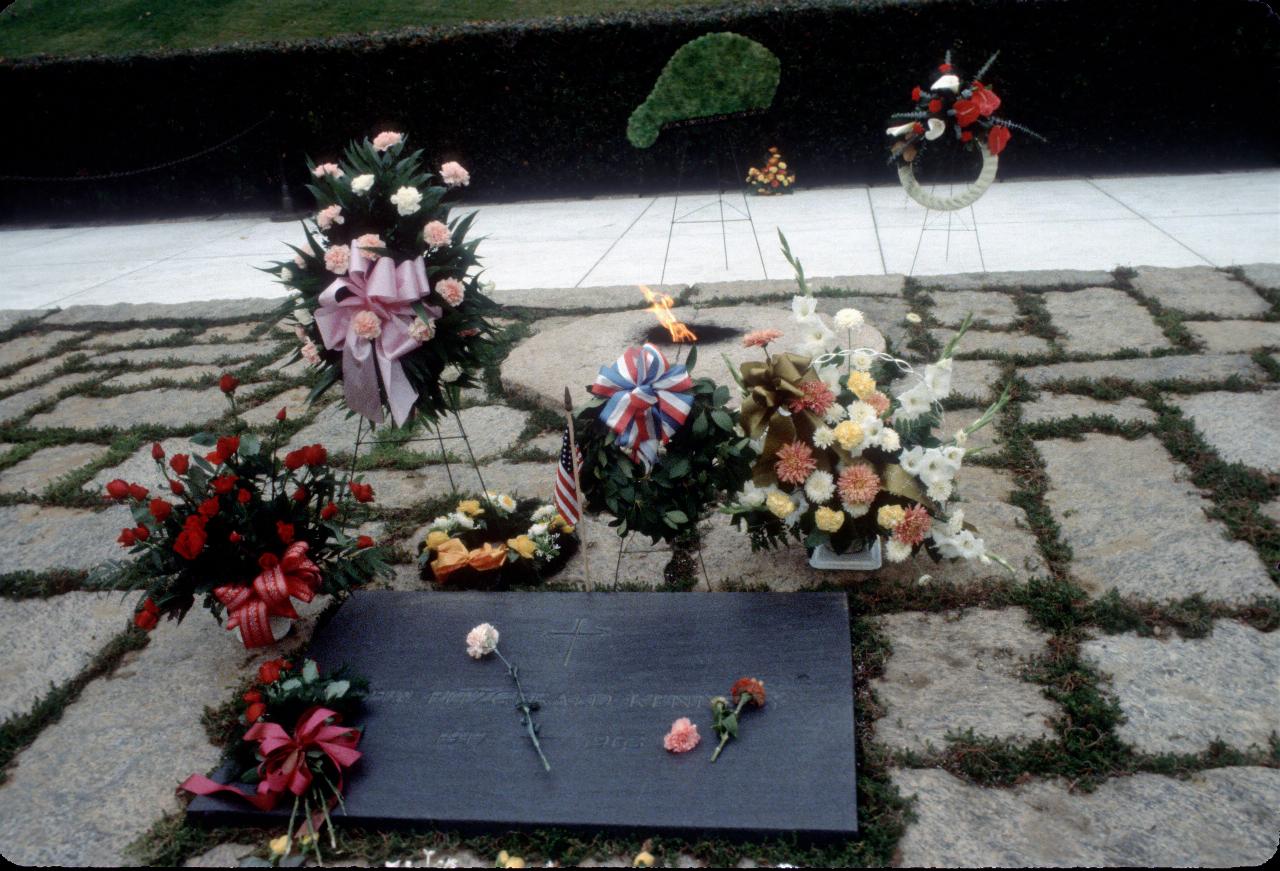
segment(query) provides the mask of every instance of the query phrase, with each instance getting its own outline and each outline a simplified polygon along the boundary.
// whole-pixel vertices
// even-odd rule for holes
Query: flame
[[[672,343],[697,342],[697,335],[684,324],[677,320],[671,310],[674,300],[668,295],[652,291],[644,285],[639,285],[646,300],[651,304],[649,309],[670,334]]]

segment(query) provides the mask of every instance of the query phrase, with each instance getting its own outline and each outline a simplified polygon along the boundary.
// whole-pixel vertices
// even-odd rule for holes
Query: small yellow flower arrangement
[[[796,178],[795,173],[789,173],[787,164],[776,147],[770,147],[764,168],[749,168],[746,180],[751,185],[754,192],[759,195],[772,195],[790,192]]]

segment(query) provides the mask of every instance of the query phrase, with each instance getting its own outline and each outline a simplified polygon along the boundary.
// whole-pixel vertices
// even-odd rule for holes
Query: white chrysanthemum
[[[916,446],[903,451],[899,458],[899,464],[905,472],[914,476],[918,476],[924,461],[924,449],[918,446]]]
[[[860,327],[866,322],[862,312],[853,308],[845,308],[838,310],[834,317],[835,324],[841,329],[850,330]]]
[[[808,296],[794,296],[792,302],[792,310],[795,321],[803,323],[813,318],[816,314],[817,301],[814,297]]]
[[[403,216],[413,215],[421,208],[422,194],[417,188],[409,186],[403,186],[390,196],[391,203],[396,206],[397,212]]]
[[[848,413],[849,419],[860,425],[866,425],[867,423],[878,419],[878,415],[874,407],[864,401],[858,400],[848,406]]]
[[[804,486],[805,495],[812,503],[825,503],[834,495],[835,486],[833,476],[828,472],[821,470],[817,470],[811,473]]]
[[[854,369],[861,371],[868,371],[873,364],[875,358],[869,353],[865,351],[854,351],[849,358],[850,362]]]
[[[558,512],[554,505],[548,504],[544,504],[535,510],[531,516],[531,520],[536,523],[543,523],[551,521],[555,517]]]
[[[951,393],[952,367],[952,361],[950,357],[935,364],[930,364],[925,367],[923,382],[936,401],[945,398]]]
[[[433,519],[429,527],[429,531],[443,531],[448,532],[453,530],[457,526],[455,516],[451,515],[443,515]]]
[[[372,188],[375,182],[375,176],[371,174],[362,174],[353,178],[351,182],[351,188],[353,192],[359,195],[363,195],[369,192]]]
[[[927,487],[926,492],[930,499],[940,503],[945,502],[951,497],[953,490],[953,481],[946,480]]]
[[[836,424],[843,420],[847,415],[847,411],[845,407],[835,403],[833,403],[825,414],[824,419],[828,424]]]
[[[928,389],[922,384],[917,384],[898,397],[899,407],[895,413],[895,419],[908,420],[914,419],[931,412],[933,404]]]
[[[478,659],[491,653],[497,648],[500,636],[498,630],[490,624],[484,622],[470,630],[466,637],[466,651],[469,656]]]
[[[912,546],[898,541],[892,538],[886,539],[885,556],[889,562],[898,563],[906,560],[911,554],[912,550]]]
[[[759,487],[749,480],[745,484],[741,492],[737,495],[736,500],[739,505],[746,508],[757,508],[763,505],[767,497],[767,490]]]
[[[892,452],[898,450],[901,446],[900,437],[897,431],[891,428],[886,427],[881,432],[879,438],[879,446],[886,451]]]
[[[816,317],[803,323],[797,346],[799,353],[808,356],[815,356],[828,352],[834,348],[837,340],[836,334],[819,318]]]
[[[547,523],[535,523],[529,527],[528,535],[535,538],[547,534],[549,527]]]
[[[853,519],[857,519],[866,515],[870,509],[870,503],[842,503],[845,512]]]
[[[465,529],[470,530],[475,528],[475,521],[468,515],[460,511],[453,513],[452,518],[455,526]]]
[[[830,427],[822,426],[815,429],[813,436],[813,443],[816,447],[824,449],[829,447],[834,443],[835,439],[833,430]]]

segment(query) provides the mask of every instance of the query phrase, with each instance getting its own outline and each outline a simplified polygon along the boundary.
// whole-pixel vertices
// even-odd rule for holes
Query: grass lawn
[[[700,0],[271,0],[265,3],[258,0],[17,0],[0,14],[0,57],[10,58],[41,53],[60,55],[115,54],[205,47],[239,41],[282,41],[390,30],[410,26],[648,10],[692,5]]]

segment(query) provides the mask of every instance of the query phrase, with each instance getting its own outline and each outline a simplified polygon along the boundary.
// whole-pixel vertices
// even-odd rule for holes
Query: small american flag
[[[562,439],[562,448],[557,468],[554,492],[554,506],[570,525],[579,524],[581,513],[574,482],[574,462],[580,470],[582,463],[581,451],[575,447],[573,459],[571,460],[569,433],[567,426]]]

